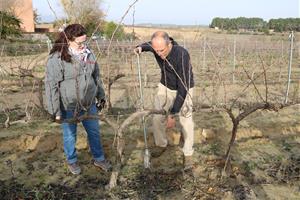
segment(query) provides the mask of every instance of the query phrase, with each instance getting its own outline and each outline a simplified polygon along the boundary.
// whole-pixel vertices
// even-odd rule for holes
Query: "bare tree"
[[[61,0],[61,2],[68,17],[71,23],[79,23],[85,25],[90,22],[93,22],[97,24],[103,20],[104,14],[100,8],[101,0]]]
[[[43,85],[44,75],[42,72],[38,72],[42,63],[44,63],[47,57],[46,53],[36,55],[32,56],[12,57],[4,57],[0,65],[0,77],[7,80],[14,79],[18,80],[19,83],[22,90],[26,90],[25,85],[25,81],[31,85],[32,83],[31,89],[25,99],[24,108],[19,114],[19,116],[26,116],[26,120],[21,120],[11,121],[10,115],[12,110],[19,110],[16,108],[11,108],[8,100],[5,98],[0,99],[0,112],[3,112],[7,118],[4,124],[4,127],[8,128],[12,125],[18,123],[22,123],[25,121],[31,121],[33,116],[33,111],[37,109],[41,112],[46,113],[43,104]],[[1,89],[1,96],[4,97],[6,88],[3,86]],[[36,97],[38,101],[34,101]]]

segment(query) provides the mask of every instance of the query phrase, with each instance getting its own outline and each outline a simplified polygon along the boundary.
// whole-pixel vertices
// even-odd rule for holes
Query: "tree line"
[[[210,28],[214,28],[218,27],[219,29],[226,30],[239,30],[243,29],[251,31],[259,31],[264,32],[267,30],[272,29],[276,32],[296,31],[300,31],[300,18],[288,18],[270,19],[268,22],[263,20],[262,18],[248,18],[244,17],[232,18],[223,18],[218,17],[214,18],[209,26]]]

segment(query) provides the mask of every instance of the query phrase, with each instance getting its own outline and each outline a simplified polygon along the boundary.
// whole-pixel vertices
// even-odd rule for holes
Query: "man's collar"
[[[171,54],[172,54],[174,50],[173,51],[174,47],[173,49],[174,45],[171,43],[170,42],[171,46],[171,49],[169,53],[166,57],[166,59],[169,59]]]

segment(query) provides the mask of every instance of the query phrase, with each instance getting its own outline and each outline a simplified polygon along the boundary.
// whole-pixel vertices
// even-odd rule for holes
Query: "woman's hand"
[[[99,99],[101,100],[98,99],[96,103],[96,106],[99,112],[105,107],[106,101],[105,99]]]
[[[55,122],[61,124],[62,122],[61,116],[56,116],[55,118]]]

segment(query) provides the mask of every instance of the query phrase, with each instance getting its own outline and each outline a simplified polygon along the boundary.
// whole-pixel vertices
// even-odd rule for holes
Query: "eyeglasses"
[[[74,40],[73,42],[79,46],[83,46],[87,45],[87,41],[78,42]]]
[[[158,49],[154,50],[158,53],[162,53],[165,52],[168,46],[166,46],[162,49]]]

